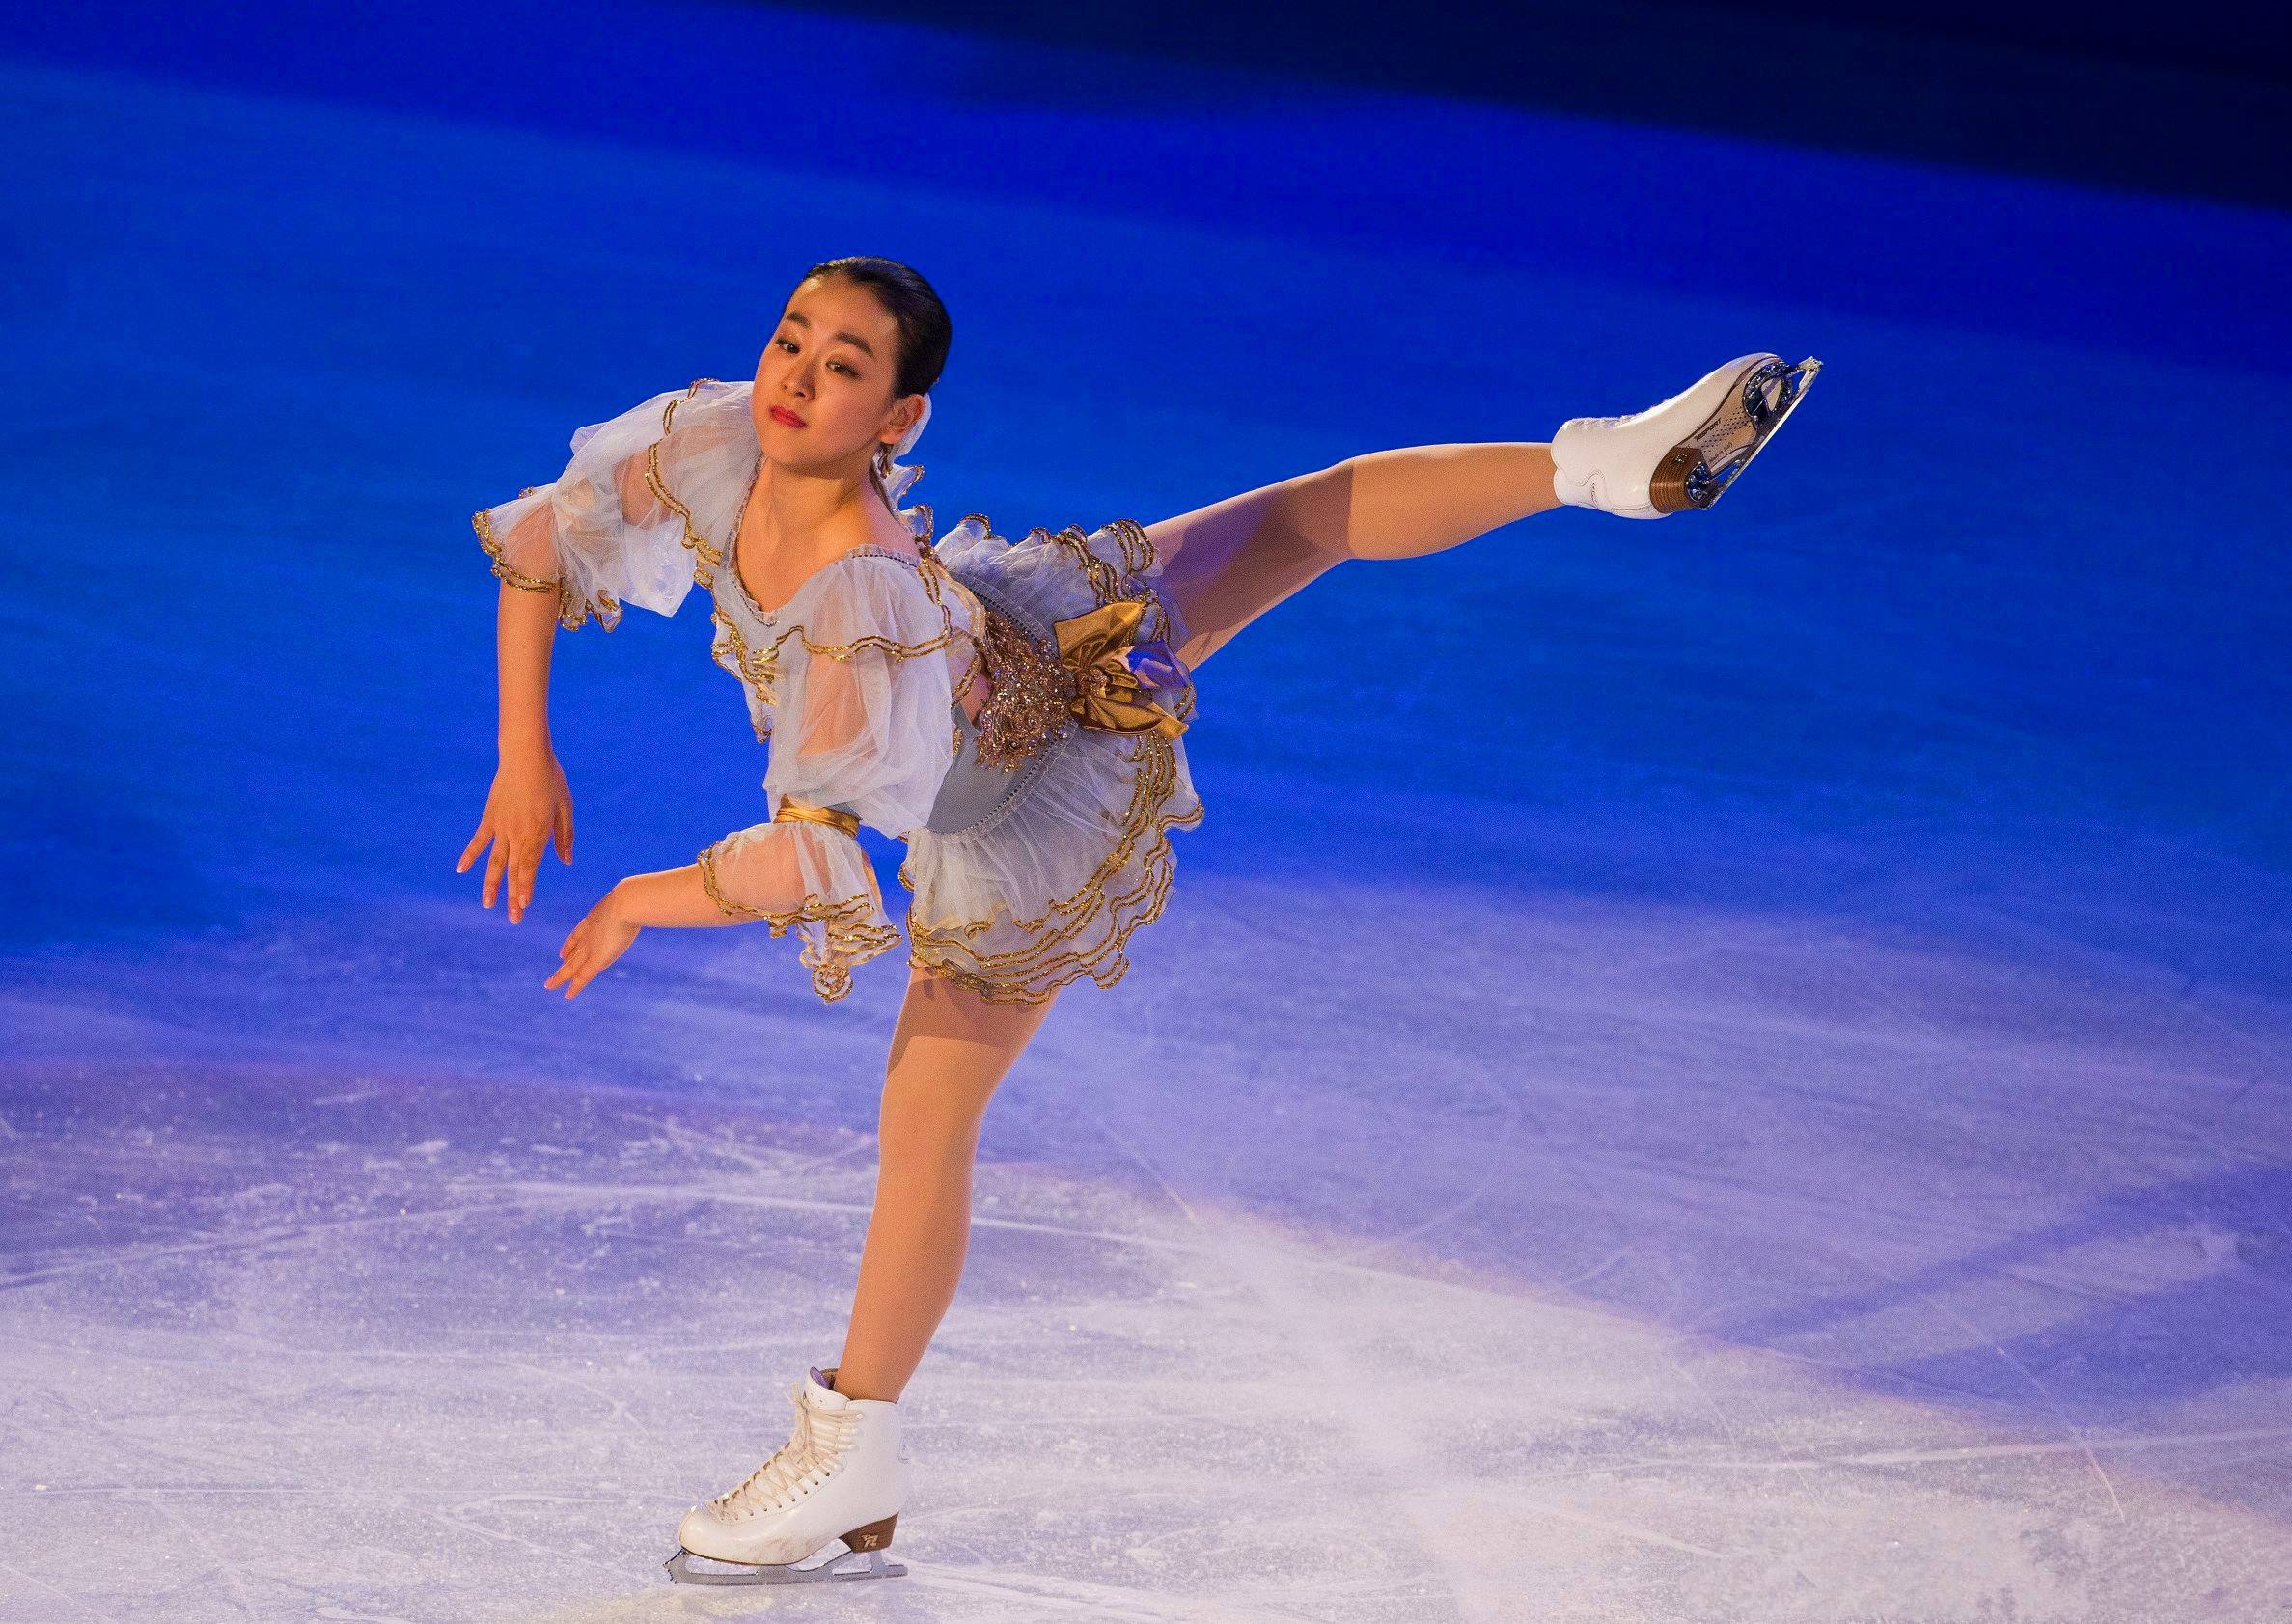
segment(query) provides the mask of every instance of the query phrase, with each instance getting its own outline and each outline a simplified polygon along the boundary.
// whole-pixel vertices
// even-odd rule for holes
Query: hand
[[[566,999],[576,996],[594,977],[615,962],[636,938],[642,928],[621,915],[621,886],[616,885],[574,928],[561,948],[562,966],[544,984],[553,989],[564,983]]]
[[[572,861],[573,812],[567,781],[552,751],[536,753],[505,755],[494,778],[479,826],[456,865],[456,872],[464,872],[490,842],[483,894],[483,906],[492,908],[505,870],[509,878],[508,918],[517,923],[531,901],[535,877],[543,850],[553,840],[562,863]]]

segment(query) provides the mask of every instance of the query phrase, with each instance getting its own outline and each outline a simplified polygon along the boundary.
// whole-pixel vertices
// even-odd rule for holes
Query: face
[[[921,414],[921,395],[894,396],[898,336],[895,320],[869,290],[837,276],[806,279],[791,296],[758,364],[751,407],[759,445],[774,463],[815,471],[864,470],[880,445],[892,443]]]

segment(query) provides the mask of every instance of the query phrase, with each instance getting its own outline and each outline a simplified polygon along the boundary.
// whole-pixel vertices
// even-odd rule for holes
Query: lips
[[[800,427],[805,426],[804,420],[785,408],[775,405],[770,408],[770,414],[775,420],[791,427]]]

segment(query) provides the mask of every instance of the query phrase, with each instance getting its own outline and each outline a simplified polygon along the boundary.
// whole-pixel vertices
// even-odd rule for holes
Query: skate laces
[[[841,1411],[816,1411],[806,1399],[804,1385],[799,1382],[788,1390],[798,1409],[795,1429],[788,1443],[733,1489],[716,1498],[714,1503],[728,1510],[767,1509],[797,1497],[813,1471],[832,1468],[855,1436],[860,1422],[859,1411],[850,1407]]]

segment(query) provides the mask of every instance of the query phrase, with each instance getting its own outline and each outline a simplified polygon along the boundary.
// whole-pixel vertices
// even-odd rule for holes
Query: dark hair
[[[945,365],[952,339],[952,323],[942,301],[922,274],[904,263],[885,258],[860,255],[835,258],[811,266],[803,279],[835,275],[870,289],[893,317],[898,331],[900,353],[895,371],[894,398],[927,392],[936,384]]]

